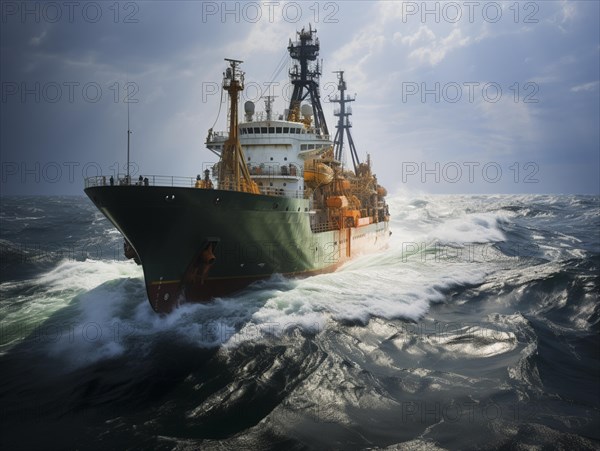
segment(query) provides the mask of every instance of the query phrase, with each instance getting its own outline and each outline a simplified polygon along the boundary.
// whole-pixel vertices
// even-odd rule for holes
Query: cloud
[[[231,43],[225,47],[225,52],[234,56],[247,58],[251,55],[269,53],[273,53],[281,51],[281,43],[286,41],[290,31],[287,23],[279,21],[275,21],[267,27],[252,27],[247,35],[240,39]]]
[[[576,4],[572,1],[562,0],[561,5],[560,11],[561,19],[561,23],[565,23],[571,20],[575,17],[577,13]]]
[[[573,24],[576,19],[577,19],[578,13],[576,2],[568,0],[561,0],[554,13],[548,20],[548,22],[554,25],[563,33],[568,33],[568,27]]]
[[[600,81],[595,81],[587,83],[578,85],[571,88],[570,91],[574,92],[587,91],[589,92],[594,91],[599,87]]]
[[[472,24],[465,14],[459,23],[436,22],[430,14],[424,22],[420,15],[402,16],[403,2],[339,2],[338,23],[316,22],[324,63],[321,94],[331,130],[333,105],[324,101],[335,89],[333,70],[344,70],[350,94],[357,92],[353,132],[361,158],[370,151],[383,184],[396,179],[398,162],[411,158],[420,161],[465,161],[507,159],[547,164],[556,158],[571,158],[577,151],[582,170],[597,160],[598,122],[598,2],[539,2],[538,23],[523,22],[534,8],[520,2],[520,22],[513,21],[512,1],[502,2],[504,16],[498,23],[485,22],[479,13]],[[52,158],[68,161],[99,161],[105,168],[122,159],[125,146],[126,105],[114,100],[117,85],[122,99],[126,81],[135,83],[140,103],[130,105],[135,153],[145,173],[195,173],[213,156],[207,150],[197,151],[219,110],[221,76],[225,57],[244,59],[247,86],[254,81],[263,86],[281,66],[277,81],[286,86],[287,40],[312,17],[311,2],[303,4],[305,18],[297,23],[284,20],[278,12],[271,22],[263,5],[264,17],[258,22],[223,20],[219,15],[199,24],[201,2],[184,2],[180,9],[163,2],[148,2],[137,25],[114,24],[110,15],[97,24],[63,22],[51,25],[16,21],[2,25],[2,79],[26,84],[78,82],[73,103],[65,96],[57,103],[21,101],[18,93],[2,106],[3,150],[15,161]],[[421,90],[435,86],[494,79],[503,89],[502,100],[495,104],[484,102],[477,93],[475,102],[469,101],[465,87],[460,102],[434,101],[432,95],[415,95],[403,101],[403,83],[417,83]],[[81,87],[91,81],[101,84],[104,96],[98,104],[83,100]],[[539,84],[538,104],[524,104],[527,82]],[[285,91],[276,91],[276,111],[281,111]],[[590,179],[577,181],[570,189],[577,191],[591,183]],[[520,102],[514,103],[514,83],[520,87]],[[554,180],[545,180],[544,188],[552,192]],[[226,115],[224,107],[217,128],[221,128]],[[43,154],[45,148],[59,149],[53,154]],[[64,189],[80,191],[74,184]],[[33,125],[37,134],[26,133]],[[157,28],[169,31],[157,35]]]
[[[376,25],[371,25],[364,28],[356,32],[351,40],[337,51],[328,66],[335,70],[346,68],[346,70],[351,69],[352,73],[351,80],[347,81],[352,85],[352,89],[360,92],[367,92],[374,82],[374,78],[372,72],[373,66],[372,61],[374,57],[382,53],[386,40],[385,36],[378,30]]]
[[[434,33],[427,26],[423,25],[419,27],[417,32],[412,35],[404,36],[400,32],[394,33],[393,40],[396,42],[400,42],[405,45],[412,46],[420,43],[429,44],[435,41],[436,37]]]
[[[463,36],[461,29],[455,28],[445,37],[441,39],[437,39],[434,33],[426,26],[421,26],[417,32],[410,36],[404,36],[401,40],[402,44],[412,47],[420,43],[424,44],[416,48],[409,53],[409,57],[417,59],[421,63],[426,63],[432,66],[439,64],[446,56],[451,51],[458,48],[467,46],[471,40],[469,36]]]
[[[506,96],[496,103],[481,101],[477,106],[481,116],[485,121],[484,126],[486,131],[485,136],[491,156],[497,157],[521,154],[523,148],[535,142],[539,142],[538,123],[533,113],[532,104],[521,102],[515,102],[510,96]]]
[[[30,39],[30,45],[35,46],[39,46],[44,40],[47,35],[47,31],[45,29],[39,36],[35,36]]]
[[[225,47],[225,51],[229,54],[241,56],[248,59],[253,54],[263,55],[266,53],[280,53],[282,49],[282,43],[286,43],[290,35],[290,23],[286,18],[285,13],[279,13],[271,14],[264,4],[263,7],[258,6],[257,12],[260,18],[254,25],[251,20],[247,20],[245,25],[249,26],[247,34],[240,39],[233,41]],[[278,2],[276,7],[281,8],[281,11],[287,11],[286,7],[291,3],[283,1],[281,7]],[[249,13],[250,17],[254,17],[254,9]],[[293,5],[292,11],[297,11],[297,6]],[[235,33],[239,36],[241,33]]]

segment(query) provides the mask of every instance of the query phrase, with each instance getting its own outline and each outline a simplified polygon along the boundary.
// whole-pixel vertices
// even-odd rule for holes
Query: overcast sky
[[[599,1],[476,2],[191,2],[1,2],[1,130],[2,194],[81,194],[85,174],[124,172],[126,158],[127,96],[129,90],[132,137],[131,158],[136,174],[196,176],[215,157],[203,146],[208,130],[217,119],[220,97],[217,89],[227,58],[242,59],[248,88],[243,100],[258,98],[258,87],[274,79],[275,110],[282,112],[287,98],[288,40],[310,22],[318,31],[324,67],[321,83],[323,97],[333,93],[335,70],[344,70],[350,94],[358,94],[353,106],[353,134],[361,159],[370,152],[379,181],[391,191],[414,190],[432,193],[599,193],[600,54]],[[335,126],[332,104],[323,103],[330,130]],[[215,129],[225,129],[226,113],[222,111]],[[276,70],[282,61],[287,63],[278,75]]]

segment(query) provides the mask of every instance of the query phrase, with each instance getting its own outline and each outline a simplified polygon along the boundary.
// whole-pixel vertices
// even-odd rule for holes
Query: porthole
[[[214,204],[215,206],[217,205],[221,202],[221,198],[220,197],[216,197],[214,200]]]

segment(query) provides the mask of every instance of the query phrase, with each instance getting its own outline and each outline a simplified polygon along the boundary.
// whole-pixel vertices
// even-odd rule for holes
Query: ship
[[[226,58],[222,89],[228,97],[228,129],[224,132],[208,130],[206,148],[218,156],[218,162],[195,177],[147,176],[134,182],[129,173],[108,178],[102,175],[86,178],[84,192],[124,237],[124,254],[142,266],[148,299],[153,311],[166,314],[185,302],[205,302],[240,291],[252,283],[279,274],[285,277],[304,277],[334,271],[356,255],[385,248],[390,235],[389,210],[385,200],[386,192],[372,172],[370,156],[361,162],[350,131],[353,97],[348,95],[343,71],[336,71],[338,94],[327,99],[335,104],[336,134],[330,137],[322,106],[319,86],[323,63],[318,59],[320,44],[315,30],[310,25],[296,32],[295,40],[290,39],[288,49],[291,60],[289,75],[293,91],[284,114],[273,114],[273,96],[264,96],[264,111],[256,113],[253,101],[245,102],[243,119],[239,119],[240,94],[243,90],[245,74],[240,67],[244,61]],[[346,144],[353,164],[344,164]],[[128,155],[130,130],[128,126]]]

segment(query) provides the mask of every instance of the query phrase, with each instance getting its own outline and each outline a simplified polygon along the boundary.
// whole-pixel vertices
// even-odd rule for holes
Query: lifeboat
[[[349,180],[341,178],[336,180],[336,190],[339,191],[346,191],[351,189],[351,184]]]
[[[328,184],[332,182],[333,178],[333,169],[329,166],[322,162],[317,159],[306,160],[304,167],[304,179],[305,183],[309,186],[315,186]]]
[[[328,196],[326,203],[328,208],[344,208],[348,206],[348,201],[346,197],[344,196],[330,196],[329,198]]]

